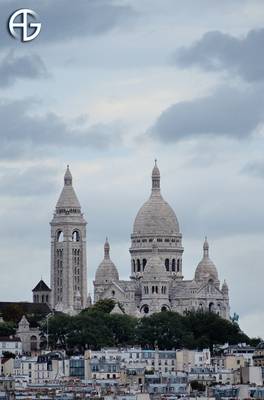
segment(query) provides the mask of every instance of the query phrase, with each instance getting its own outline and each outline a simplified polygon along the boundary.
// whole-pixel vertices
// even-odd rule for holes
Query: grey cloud
[[[17,168],[7,168],[2,167],[0,175],[0,196],[3,197],[9,196],[14,197],[30,197],[43,196],[48,195],[54,192],[57,188],[56,175],[57,177],[57,170],[53,168],[45,166],[35,166],[21,169]]]
[[[101,123],[88,126],[77,127],[73,126],[58,115],[52,112],[41,115],[33,115],[34,107],[38,104],[35,100],[13,101],[2,101],[0,103],[1,141],[0,158],[6,159],[24,156],[37,157],[42,153],[53,151],[57,152],[59,147],[60,150],[77,148],[81,149],[90,147],[99,150],[106,149],[121,142],[121,128],[116,122],[108,125]]]
[[[1,60],[0,65],[0,87],[4,88],[13,85],[17,79],[31,79],[44,78],[48,77],[47,69],[42,59],[38,55],[34,54],[25,55],[19,56],[15,56],[13,51],[11,51]]]
[[[242,168],[241,173],[246,175],[264,179],[264,162],[262,159],[261,161],[257,161],[251,162],[247,164]]]
[[[32,9],[39,14],[39,19],[42,24],[42,29],[40,34],[36,40],[29,45],[33,45],[48,41],[51,44],[62,41],[96,35],[103,34],[117,27],[125,27],[129,20],[134,18],[136,13],[130,6],[109,0],[80,0],[77,2],[70,2],[66,0],[56,0],[56,4],[51,0],[45,0],[45,2],[38,0],[25,0],[22,7]],[[2,38],[0,47],[15,45],[19,42],[11,39],[6,28],[8,18],[13,12],[21,7],[21,2],[17,0],[6,0],[1,2],[0,32]]]
[[[264,114],[263,115],[264,96],[261,88],[244,91],[233,88],[226,87],[219,89],[211,95],[190,101],[181,102],[174,104],[164,111],[161,114],[150,131],[151,136],[163,142],[170,142],[183,140],[191,137],[204,136],[225,136],[238,139],[248,137],[257,126],[263,122]]]
[[[250,30],[246,36],[239,38],[217,31],[210,31],[203,35],[201,39],[195,42],[189,47],[184,47],[177,50],[173,56],[173,62],[183,68],[197,66],[205,70],[213,70],[211,71],[224,70],[236,74],[248,81],[258,81],[264,79],[264,54],[263,50],[264,36],[264,29]]]

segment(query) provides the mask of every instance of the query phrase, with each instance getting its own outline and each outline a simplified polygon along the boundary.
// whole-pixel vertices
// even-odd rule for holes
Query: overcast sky
[[[162,192],[177,214],[183,236],[184,253],[183,270],[185,278],[191,279],[202,254],[203,236],[208,235],[211,256],[217,267],[221,281],[226,278],[230,291],[231,312],[240,314],[240,326],[251,336],[264,336],[263,282],[264,278],[264,47],[264,4],[262,0],[79,0],[74,2],[60,0],[30,0],[0,0],[0,120],[1,126],[0,167],[0,236],[1,274],[0,285],[1,301],[31,300],[31,290],[42,276],[49,285],[50,257],[49,223],[62,187],[66,165],[70,164],[76,190],[88,223],[88,275],[90,292],[96,268],[102,258],[105,236],[109,236],[112,257],[124,280],[130,275],[129,245],[133,222],[138,209],[149,196],[151,171],[156,157],[160,168]],[[36,11],[42,24],[41,34],[31,43],[20,43],[8,35],[6,25],[9,15],[23,5]]]

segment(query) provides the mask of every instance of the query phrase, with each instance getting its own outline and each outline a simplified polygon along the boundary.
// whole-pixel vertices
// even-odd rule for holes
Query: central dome
[[[152,235],[156,236],[163,235],[171,235],[179,233],[179,224],[176,216],[173,210],[167,202],[162,198],[160,191],[160,173],[158,168],[156,162],[152,172],[152,192],[149,200],[145,202],[138,212],[135,220],[133,230],[133,234],[140,235]]]

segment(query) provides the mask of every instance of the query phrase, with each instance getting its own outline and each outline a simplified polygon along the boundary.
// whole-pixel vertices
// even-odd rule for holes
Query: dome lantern
[[[155,193],[157,190],[159,193],[160,189],[160,173],[159,169],[157,165],[157,159],[155,159],[155,163],[154,167],[152,171],[152,193]]]

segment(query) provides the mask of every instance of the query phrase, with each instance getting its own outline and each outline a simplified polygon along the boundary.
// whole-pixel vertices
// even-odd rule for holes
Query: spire
[[[110,247],[107,236],[106,239],[104,246],[104,257],[105,259],[109,259],[110,257]]]
[[[70,209],[79,209],[80,211],[81,207],[80,204],[73,187],[72,184],[72,175],[69,168],[68,164],[67,167],[66,171],[64,175],[64,185],[58,201],[56,207],[57,210],[62,209],[64,210],[69,208]]]
[[[152,171],[152,193],[155,192],[160,192],[160,173],[159,169],[157,165],[157,159],[155,159],[155,163],[154,167]]]
[[[67,165],[67,167],[64,177],[64,184],[68,186],[71,186],[72,184],[72,177],[69,167],[69,165]]]
[[[207,236],[206,235],[203,247],[203,252],[204,258],[208,258],[209,256],[209,244],[207,240]]]

